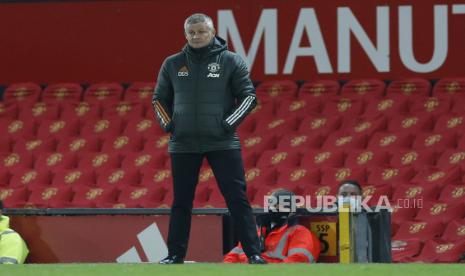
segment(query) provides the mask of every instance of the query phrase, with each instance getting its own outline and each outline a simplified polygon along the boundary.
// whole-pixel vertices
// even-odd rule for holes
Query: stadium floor
[[[347,276],[374,275],[378,276],[387,275],[426,275],[465,275],[465,266],[461,264],[355,264],[348,265],[332,264],[302,265],[304,264],[282,265],[277,264],[264,266],[256,265],[236,265],[214,264],[191,264],[166,266],[150,264],[43,264],[31,264],[27,265],[18,265],[2,266],[0,275],[12,275],[51,276],[55,275],[59,276],[76,275],[113,275],[135,276],[144,275],[187,275],[191,276],[198,275],[206,276],[211,275],[261,275],[258,273],[263,273],[267,275],[298,275],[302,274],[311,275],[342,275]]]

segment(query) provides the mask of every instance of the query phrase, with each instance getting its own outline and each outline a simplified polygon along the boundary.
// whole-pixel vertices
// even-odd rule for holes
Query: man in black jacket
[[[171,157],[174,194],[169,228],[168,245],[169,255],[159,263],[163,264],[182,263],[186,254],[191,222],[191,212],[200,168],[204,157],[208,160],[233,219],[236,231],[247,255],[250,263],[266,263],[260,256],[259,244],[251,207],[246,196],[246,186],[239,138],[234,130],[256,105],[255,90],[250,79],[246,64],[238,55],[227,50],[227,43],[216,35],[211,18],[203,14],[194,14],[186,19],[184,26],[187,42],[182,51],[167,58],[164,62],[160,70],[153,98],[153,105],[158,121],[164,130],[171,133],[168,150]]]

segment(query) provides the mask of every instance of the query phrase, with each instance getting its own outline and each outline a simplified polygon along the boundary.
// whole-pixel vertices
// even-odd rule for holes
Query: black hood
[[[215,55],[219,53],[228,49],[227,44],[227,42],[223,39],[217,36],[215,36],[210,43],[206,46],[202,48],[198,49],[193,49],[188,43],[183,47],[182,51],[188,55],[192,57],[197,58],[199,57],[199,52],[202,54],[200,55],[202,59],[212,55]]]

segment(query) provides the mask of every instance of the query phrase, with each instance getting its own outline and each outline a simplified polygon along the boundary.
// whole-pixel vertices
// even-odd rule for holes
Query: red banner
[[[311,1],[251,0],[223,1],[203,0],[141,1],[105,1],[25,3],[0,4],[0,29],[3,39],[0,49],[0,59],[3,65],[0,69],[0,83],[6,84],[21,81],[33,81],[44,83],[67,81],[85,82],[108,81],[130,82],[141,80],[153,80],[164,58],[180,50],[184,44],[183,23],[186,17],[195,12],[203,12],[212,15],[218,34],[227,38],[231,48],[244,57],[250,66],[253,80],[280,79],[306,80],[322,78],[349,79],[363,77],[377,77],[383,79],[392,79],[414,76],[433,78],[465,75],[463,64],[465,44],[465,3],[461,1],[444,0],[390,1]]]
[[[27,260],[28,263],[71,263],[76,262],[80,263],[95,262],[156,262],[167,255],[166,240],[168,230],[169,216],[109,215],[99,216],[11,216],[12,228],[19,232],[26,242],[30,250],[30,254]],[[222,261],[222,221],[221,216],[193,216],[188,254],[185,260],[201,262],[217,262]]]

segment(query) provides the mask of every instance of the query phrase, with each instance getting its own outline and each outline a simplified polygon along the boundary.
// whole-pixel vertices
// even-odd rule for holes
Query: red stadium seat
[[[366,184],[366,171],[363,169],[339,168],[322,168],[321,171],[322,172],[321,185],[323,185],[337,188],[341,182],[350,179],[355,179],[359,182],[362,187]]]
[[[108,137],[103,141],[102,152],[114,153],[118,153],[125,154],[131,152],[140,152],[143,148],[143,140],[141,136],[137,136],[135,135],[131,137],[125,135],[114,137]]]
[[[304,154],[300,164],[300,167],[307,169],[320,168],[333,167],[337,168],[338,167],[343,167],[344,163],[344,157],[345,159],[344,151],[340,149],[334,150],[314,150],[304,151]]]
[[[19,110],[18,105],[14,103],[12,104],[7,104],[3,102],[0,102],[0,119],[3,118],[9,119],[10,120],[17,119]]]
[[[74,169],[77,165],[77,158],[75,154],[53,152],[55,153],[42,153],[36,156],[34,168],[38,171],[48,171],[55,172],[60,171],[66,169]]]
[[[463,135],[462,134],[461,138],[458,139],[457,148],[461,150],[465,150],[465,136]]]
[[[109,104],[103,108],[103,117],[108,119],[113,118],[119,118],[127,120],[125,121],[130,121],[139,120],[145,118],[145,108],[142,104],[138,103],[133,103],[124,101],[122,102],[117,102]]]
[[[60,117],[63,120],[70,120],[79,119],[83,122],[90,120],[95,120],[101,117],[102,113],[100,105],[94,103],[84,102],[66,102],[62,104],[62,111]]]
[[[388,85],[386,93],[387,96],[395,95],[412,96],[423,96],[427,97],[430,96],[431,88],[431,84],[428,80],[416,78],[412,78],[408,79],[404,79],[398,80],[393,81]]]
[[[278,149],[287,150],[293,150],[297,149],[303,151],[303,152],[310,149],[318,149],[322,146],[324,139],[320,134],[309,135],[305,134],[287,134],[282,137],[279,142],[277,146]]]
[[[9,85],[5,91],[3,95],[3,101],[8,104],[16,103],[21,105],[26,104],[33,104],[39,101],[40,99],[41,90],[40,86],[34,83],[17,83]]]
[[[378,132],[373,135],[369,141],[367,148],[374,151],[387,151],[394,152],[398,150],[406,149],[410,149],[413,142],[413,136],[409,134],[403,133],[382,132]]]
[[[380,151],[362,150],[353,149],[349,150],[347,156],[345,160],[344,166],[354,168],[358,167],[365,168],[369,166],[383,166],[387,165],[389,161],[389,157],[386,151],[378,150]]]
[[[172,185],[172,179],[171,170],[167,169],[155,169],[151,168],[153,169],[145,169],[142,173],[141,186],[150,187],[156,187],[160,186],[167,187],[171,187]]]
[[[441,116],[438,118],[434,127],[434,132],[441,133],[457,132],[461,132],[465,131],[465,116],[452,113],[448,113],[450,114],[445,114]]]
[[[407,240],[393,240],[392,243],[392,258],[393,262],[398,263],[408,262],[411,258],[416,256],[420,253],[422,246],[422,242],[418,239],[409,239]]]
[[[38,102],[30,105],[23,105],[19,110],[18,119],[23,121],[27,121],[33,119],[37,121],[48,120],[56,120],[59,118],[60,110],[58,105],[51,103]]]
[[[263,168],[259,168],[253,167],[255,168],[248,168],[245,173],[246,182],[248,187],[247,188],[248,192],[251,188],[255,189],[262,186],[273,186],[277,184],[277,180],[278,176],[277,168],[273,167]]]
[[[37,125],[35,121],[31,119],[25,120],[14,120],[12,121],[8,119],[3,118],[0,122],[0,132],[10,137],[15,140],[22,139],[20,138],[31,139],[36,136]]]
[[[71,169],[67,170],[63,170],[55,172],[54,177],[53,175],[52,185],[61,187],[66,186],[72,187],[74,188],[84,186],[90,187],[96,185],[96,177],[95,173],[91,170]]]
[[[123,135],[131,136],[136,135],[140,135],[146,139],[153,139],[154,137],[163,135],[164,133],[163,129],[160,126],[155,120],[151,119],[142,118],[140,119],[135,119],[130,121],[126,126],[126,127],[123,132]]]
[[[169,133],[161,136],[155,137],[153,139],[149,139],[144,145],[143,151],[150,154],[161,151],[167,152],[168,144],[170,137]]]
[[[278,103],[277,103],[273,101],[261,103],[263,102],[259,101],[255,108],[252,110],[247,118],[265,118],[268,116],[275,116],[277,111]],[[247,122],[248,120],[247,119],[243,122]]]
[[[111,152],[107,153],[94,153],[86,152],[88,153],[83,153],[80,157],[78,161],[78,168],[84,170],[95,170],[107,168],[120,168],[121,163],[121,159],[119,154],[112,154]]]
[[[403,202],[396,202],[396,200],[393,200],[394,205],[393,203],[392,218],[392,222],[398,224],[407,221],[413,220],[416,215],[418,211],[418,206],[413,206],[413,209],[411,205],[406,206],[405,207]],[[402,203],[402,205],[400,204],[398,203]]]
[[[63,208],[67,206],[71,201],[73,193],[71,187],[57,187],[49,186],[47,187],[38,187],[31,190],[31,193],[27,201],[24,205],[25,208]]]
[[[42,93],[42,100],[45,102],[79,102],[81,99],[83,90],[80,84],[74,83],[57,83],[59,84],[48,85]]]
[[[86,121],[82,127],[80,132],[80,136],[85,137],[90,137],[94,136],[103,137],[112,137],[119,136],[122,132],[124,128],[123,120],[119,119],[111,119],[113,120],[105,119],[93,119],[95,120]]]
[[[320,115],[322,116],[310,116],[304,119],[300,124],[298,128],[298,133],[308,135],[313,135],[320,134],[326,136],[340,128],[342,124],[342,117],[338,116],[332,116],[330,115],[326,116]]]
[[[116,83],[97,83],[88,87],[84,93],[84,101],[95,103],[106,103],[104,104],[119,102],[122,98],[123,88],[120,84]]]
[[[17,142],[13,139],[7,136],[4,136],[0,137],[0,154],[6,154],[10,153],[13,149],[13,146],[17,146],[16,145]]]
[[[413,206],[416,204],[420,204],[419,200],[432,202],[437,200],[438,194],[440,190],[437,186],[426,186],[419,184],[413,185],[396,185],[395,191],[392,197],[394,201],[397,200],[409,206]]]
[[[363,186],[362,191],[363,196],[366,201],[368,206],[382,206],[388,204],[389,204],[391,196],[392,196],[392,189],[391,185],[387,184],[383,185],[367,185]]]
[[[308,197],[306,196],[310,196],[310,204],[306,202],[307,206],[309,205],[313,208],[318,207],[319,202],[318,201],[318,197],[329,195],[336,195],[337,193],[338,187],[325,185],[308,185],[303,192],[303,196]]]
[[[115,202],[118,195],[117,189],[105,189],[97,187],[80,186],[74,189],[74,195],[71,201],[67,207],[80,208],[97,208],[97,201],[106,202]]]
[[[368,183],[375,186],[388,184],[395,185],[400,185],[405,184],[410,182],[415,175],[415,170],[410,167],[400,168],[378,167],[370,167],[369,170]]]
[[[356,116],[361,115],[364,111],[364,104],[362,100],[354,98],[338,97],[334,97],[324,102],[324,106],[322,110],[322,114],[332,116],[336,115],[343,116]]]
[[[391,119],[388,123],[388,131],[395,133],[410,133],[429,132],[433,130],[434,124],[434,120],[432,116],[428,115],[424,115],[420,116],[416,115],[398,115],[400,116],[395,116],[391,118]]]
[[[259,135],[255,135],[242,137],[243,151],[246,153],[261,153],[266,150],[276,149],[277,138],[275,135],[263,134],[262,135],[258,134]]]
[[[106,205],[102,202],[98,202],[97,205],[100,207],[104,207],[108,208],[111,207],[116,208],[143,208],[148,207],[147,204],[151,201],[153,201],[154,197],[158,196],[162,196],[162,192],[167,191],[163,187],[153,188],[132,186],[128,186],[122,188],[117,201],[118,204],[111,206]]]
[[[295,82],[288,80],[278,80],[276,81],[266,81],[259,84],[256,89],[256,93],[258,98],[263,102],[271,101],[278,98],[281,100],[285,98],[292,99],[296,98],[297,90],[297,85]]]
[[[245,168],[251,168],[256,167],[259,156],[259,152],[249,151],[243,153],[243,163]]]
[[[271,134],[282,135],[294,132],[296,131],[298,124],[298,119],[294,116],[284,118],[282,117],[275,117],[267,118],[266,120],[262,120],[257,124],[255,128],[254,133],[259,134]]]
[[[248,136],[255,135],[254,130],[256,126],[257,121],[259,121],[262,119],[257,117],[260,117],[264,114],[257,114],[256,112],[256,114],[248,116],[238,127],[237,129],[236,129],[240,137],[241,136]],[[262,117],[267,117],[265,116],[264,116]]]
[[[457,138],[455,133],[448,133],[444,134],[438,133],[418,133],[412,145],[412,148],[418,150],[429,149],[433,149],[437,151],[443,151],[447,149],[455,149],[457,144]]]
[[[213,172],[211,168],[207,165],[205,165],[206,163],[204,162],[204,166],[201,167],[199,174],[198,182],[198,186],[201,186],[211,182],[213,182],[215,181],[215,177]]]
[[[321,110],[321,102],[317,99],[289,99],[278,102],[279,106],[276,113],[277,117],[283,117],[283,118],[294,115],[300,118],[310,115],[319,114]]]
[[[352,80],[346,83],[342,88],[341,92],[341,96],[346,97],[350,97],[355,96],[369,98],[381,98],[384,96],[386,84],[382,81],[377,79],[359,79],[357,80]]]
[[[437,97],[442,97],[446,95],[451,95],[453,96],[458,95],[456,96],[463,95],[464,92],[465,94],[465,78],[443,78],[437,82],[434,86],[432,94]]]
[[[459,168],[454,167],[448,168],[450,169],[435,167],[423,167],[415,176],[411,181],[413,183],[422,185],[427,186],[434,185],[439,186],[443,186],[447,184],[461,183],[461,173]]]
[[[415,217],[416,220],[428,222],[438,222],[445,223],[453,220],[462,218],[465,214],[464,202],[453,203],[449,203],[445,202],[436,201],[434,202],[426,202]]]
[[[68,153],[74,153],[95,152],[99,152],[101,149],[101,139],[91,136],[86,137],[82,136],[80,137],[68,137],[61,139],[57,147],[57,152]]]
[[[357,117],[353,118],[347,118],[341,128],[343,130],[356,135],[366,135],[370,137],[376,132],[385,131],[387,127],[387,120],[384,116],[380,116],[376,118]]]
[[[421,252],[419,256],[411,258],[409,258],[408,262],[414,262],[437,263],[457,263],[463,255],[463,253],[465,250],[465,241],[461,241],[453,243],[449,242],[445,242],[438,239],[426,241]]]
[[[227,206],[223,196],[220,191],[219,188],[215,187],[212,188],[205,206],[207,208],[227,208]]]
[[[138,171],[134,170],[126,169],[107,169],[103,170],[99,170],[97,173],[97,180],[96,185],[103,188],[107,189],[112,188],[122,188],[126,186],[138,186],[141,180],[141,176]]]
[[[214,207],[210,205],[208,201],[211,193],[212,193],[213,189],[218,190],[218,188],[214,187],[214,183],[210,182],[212,183],[210,183],[206,185],[199,185],[196,189],[195,195],[193,203],[193,208],[211,208]]]
[[[296,151],[276,150],[267,150],[261,155],[257,163],[257,168],[263,168],[275,166],[284,167],[295,167],[299,165],[300,160],[301,156],[300,152]]]
[[[151,106],[153,92],[155,87],[156,83],[152,82],[136,82],[132,84],[126,89],[126,90],[124,94],[124,100],[130,102],[141,103],[147,107]]]
[[[140,152],[136,152],[128,153],[124,155],[124,159],[122,163],[122,168],[128,169],[132,169],[143,170],[152,168],[155,169],[161,169],[165,168],[168,158],[167,153],[161,151],[155,154],[150,154],[142,151]]]
[[[50,137],[62,138],[67,137],[75,137],[79,135],[80,124],[79,120],[73,120],[69,121],[63,120],[45,120],[40,123],[37,134],[37,137],[44,139]]]
[[[2,162],[1,167],[8,169],[11,172],[15,173],[19,171],[22,171],[26,169],[32,169],[33,163],[33,158],[31,154],[6,153],[2,154],[0,154],[1,162]]]
[[[5,208],[11,208],[20,207],[24,206],[25,202],[26,202],[29,195],[29,190],[25,187],[20,188],[0,187],[0,198],[3,202]]]
[[[332,80],[318,80],[306,82],[301,86],[298,92],[299,98],[303,98],[311,100],[314,99],[325,99],[330,98],[339,94],[340,86],[339,82]]]
[[[1,168],[0,166],[0,186],[6,187],[4,186],[9,186],[10,180],[12,175],[8,171],[7,169],[2,166]],[[0,199],[1,201],[1,196]]]
[[[448,149],[444,151],[443,151],[440,156],[438,156],[436,165],[441,168],[445,168],[445,169],[456,166],[461,166],[465,164],[464,159],[465,161],[465,151],[458,149]],[[435,164],[430,164],[433,165]]]
[[[29,170],[19,171],[13,175],[10,181],[10,187],[26,187],[29,189],[42,186],[47,186],[51,184],[51,175],[49,171],[41,171],[30,169]]]
[[[439,222],[433,222],[431,223],[427,222],[423,222],[409,221],[401,224],[399,229],[396,234],[393,238],[395,240],[403,240],[417,238],[423,240],[427,240],[440,237],[444,229],[444,225]]]
[[[338,131],[329,135],[326,140],[323,144],[322,149],[331,150],[350,148],[355,149],[365,149],[367,145],[367,136],[362,134],[358,135],[359,134],[353,134],[349,132],[345,131]]]
[[[440,115],[448,113],[451,108],[451,101],[446,98],[429,97],[425,98],[415,99],[410,107],[410,114],[419,114],[423,113],[427,114]]]
[[[56,150],[57,146],[58,140],[54,138],[40,139],[34,138],[36,139],[21,139],[17,140],[13,148],[13,152],[15,152],[22,155],[25,154],[33,154],[49,152],[53,152]]]
[[[442,239],[445,241],[454,242],[458,242],[463,241],[465,234],[465,222],[464,218],[459,220],[455,220],[448,223],[442,235]]]
[[[371,118],[381,115],[387,116],[402,115],[408,114],[409,110],[409,104],[407,98],[395,97],[386,97],[384,98],[373,98],[369,99],[364,113],[363,114],[364,117]]]
[[[465,196],[465,186],[464,184],[458,185],[454,185],[450,184],[445,186],[444,186],[440,194],[439,199],[440,201],[445,202],[452,202],[450,203],[457,202],[464,202]]]
[[[465,98],[461,96],[461,94],[454,97],[452,98],[453,104],[452,108],[451,109],[451,113],[453,113],[459,115],[465,115]]]
[[[321,179],[320,170],[311,168],[312,169],[301,168],[300,166],[295,168],[283,168],[278,170],[278,174],[279,176],[277,181],[277,185],[280,186],[294,187],[296,185],[300,185],[301,187],[319,185]]]

